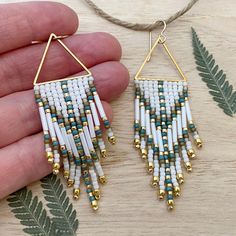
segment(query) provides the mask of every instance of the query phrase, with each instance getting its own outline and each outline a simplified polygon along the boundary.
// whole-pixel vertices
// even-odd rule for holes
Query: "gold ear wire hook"
[[[167,26],[165,21],[163,20],[161,20],[159,21],[163,23],[163,28],[160,34],[159,39],[159,43],[163,43],[162,44],[166,41],[166,36],[164,34],[165,31]],[[152,47],[152,31],[149,31],[149,52],[151,51]],[[152,54],[150,54],[147,60],[147,62],[150,62]]]
[[[160,43],[164,43],[166,40],[166,36],[164,34],[165,31],[167,26],[165,21],[164,20],[160,20],[163,24],[164,28],[163,26],[163,29],[160,34]]]

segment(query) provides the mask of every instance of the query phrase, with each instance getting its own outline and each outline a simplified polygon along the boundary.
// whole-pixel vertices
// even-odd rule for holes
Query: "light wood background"
[[[191,105],[194,117],[204,143],[204,148],[197,152],[199,158],[193,162],[193,173],[185,175],[185,183],[182,189],[182,196],[176,200],[176,209],[172,212],[167,211],[165,203],[157,200],[156,192],[149,185],[150,177],[146,172],[144,164],[132,146],[133,136],[133,86],[132,79],[147,52],[148,44],[148,34],[143,32],[134,32],[112,24],[99,17],[81,0],[60,0],[71,7],[80,15],[80,32],[106,31],[116,36],[119,40],[123,48],[122,62],[128,67],[131,77],[130,85],[124,94],[112,104],[114,111],[114,120],[113,125],[118,141],[116,147],[109,147],[110,157],[104,163],[104,169],[109,178],[109,183],[102,188],[102,198],[99,211],[95,213],[91,210],[83,188],[80,201],[74,203],[78,213],[79,225],[78,235],[94,235],[98,236],[123,235],[136,236],[149,235],[214,236],[231,236],[236,235],[236,140],[236,118],[231,118],[225,115],[217,106],[209,94],[205,84],[201,80],[196,70],[191,43],[191,27],[195,28],[199,36],[209,51],[213,53],[218,64],[223,68],[232,84],[236,87],[236,82],[235,78],[236,70],[235,64],[236,60],[236,0],[217,0],[199,1],[190,12],[168,26],[167,33],[169,46],[189,79],[189,86],[191,94]],[[110,14],[128,21],[151,23],[158,19],[165,18],[183,7],[189,0],[132,0],[128,1],[110,0],[94,0],[97,4]],[[2,200],[0,204],[0,235],[24,235],[21,224],[11,213],[6,201]],[[157,61],[154,56],[151,63],[160,63],[159,71],[162,75],[169,76],[177,75],[175,71],[163,55]],[[30,186],[34,193],[42,197],[41,190],[38,182]],[[17,2],[9,0],[0,0],[0,2]]]

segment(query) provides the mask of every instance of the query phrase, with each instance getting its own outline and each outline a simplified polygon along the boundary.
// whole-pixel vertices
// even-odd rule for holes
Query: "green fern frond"
[[[7,200],[9,202],[8,204],[12,209],[11,211],[13,212],[16,218],[20,220],[20,223],[25,226],[27,226],[22,230],[26,233],[37,236],[47,236],[51,235],[51,236],[55,235],[55,229],[51,223],[50,219],[47,215],[47,213],[43,206],[42,202],[38,200],[38,197],[32,197],[32,192],[31,190],[27,190],[27,188],[24,188],[10,195]]]
[[[219,67],[215,63],[213,56],[207,50],[201,42],[195,30],[192,27],[192,44],[193,44],[195,60],[197,65],[197,69],[200,73],[199,74],[202,78],[202,79],[207,85],[210,90],[209,93],[213,96],[213,100],[217,102],[219,107],[224,111],[226,115],[233,116],[236,112],[236,91],[233,91],[233,86],[229,84],[229,83],[226,79],[226,75],[223,70],[219,70]]]
[[[57,235],[65,235],[69,236],[72,235],[76,235],[76,231],[78,228],[78,221],[76,218],[76,212],[77,211],[73,210],[73,206],[72,203],[69,203],[69,199],[66,194],[66,193],[65,189],[63,192],[63,186],[60,181],[61,180],[54,175],[52,174],[41,180],[42,184],[41,185],[44,190],[43,191],[45,200],[48,202],[47,206],[50,210],[50,212],[53,216],[52,218],[52,222],[54,223],[57,230]]]

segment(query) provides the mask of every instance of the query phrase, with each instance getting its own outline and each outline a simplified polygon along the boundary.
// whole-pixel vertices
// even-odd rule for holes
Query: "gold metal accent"
[[[187,152],[188,156],[193,159],[197,156],[196,155],[193,149],[189,149]]]
[[[54,175],[58,175],[59,173],[59,169],[53,169],[53,173]]]
[[[53,166],[53,174],[57,175],[58,173],[59,175],[60,164],[58,163],[54,163]]]
[[[151,183],[152,187],[157,187],[158,186],[159,178],[158,176],[153,176],[152,182]]]
[[[140,145],[141,143],[139,139],[134,139],[134,144],[135,148],[140,149]]]
[[[90,71],[78,58],[60,39],[61,38],[63,37],[55,35],[56,34],[52,33],[49,38],[45,49],[41,60],[35,77],[34,80],[33,85],[47,84],[48,83],[52,82],[52,81],[43,82],[39,83],[37,83],[38,78],[45,60],[47,54],[51,43],[53,40],[57,40],[60,44],[72,57],[87,73],[86,75],[79,76],[67,78],[55,80],[53,82],[56,82],[68,80],[87,76],[91,76],[92,74]]]
[[[195,142],[198,148],[202,148],[202,140],[199,138],[195,140]]]
[[[177,179],[179,183],[179,184],[183,184],[184,182],[184,178],[183,174],[177,174]]]
[[[138,71],[136,75],[135,76],[135,80],[159,80],[164,81],[162,80],[171,81],[179,81],[179,78],[178,80],[168,79],[159,78],[145,77],[140,76],[141,73],[145,65],[150,59],[153,52],[156,47],[160,44],[162,45],[169,57],[175,66],[183,80],[183,81],[187,81],[187,79],[184,74],[182,70],[179,66],[172,54],[167,46],[166,42],[165,44],[165,39],[163,39],[163,35],[159,35],[153,46],[152,45],[151,49],[147,55],[144,61]]]
[[[103,184],[107,183],[107,179],[106,176],[100,176],[99,179],[100,183]]]
[[[46,152],[46,158],[48,159],[53,158],[53,152]]]
[[[108,137],[108,141],[112,144],[114,145],[116,143],[116,139],[115,136],[110,136],[112,137]]]
[[[70,179],[69,178],[69,174],[70,174],[68,170],[64,170],[63,175],[66,180]]]
[[[174,193],[175,197],[179,197],[180,195],[180,187],[176,186],[174,188]]]
[[[78,200],[80,195],[80,189],[78,188],[79,189],[74,189],[73,192],[73,198],[76,200]]]
[[[93,192],[93,194],[96,200],[99,200],[100,198],[100,190],[99,189],[95,189]]]
[[[107,157],[107,153],[106,149],[102,149],[101,151],[101,155],[104,159],[105,158]]]
[[[48,158],[47,160],[49,164],[53,164],[54,160],[53,158]]]
[[[167,26],[165,21],[164,20],[160,20],[163,24],[163,29],[160,34],[161,38],[162,36],[162,41],[165,42],[166,40],[166,35],[165,37],[164,33],[166,29],[166,25]],[[152,47],[152,31],[150,31],[149,34],[149,51],[151,51]],[[147,60],[148,63],[151,59],[151,55],[150,55]]]
[[[186,162],[185,165],[187,172],[191,172],[192,170],[192,166],[190,162]]]
[[[153,172],[154,166],[153,162],[148,162],[148,171],[151,175]]]
[[[98,210],[98,204],[97,200],[93,200],[91,203],[92,207],[94,211]]]
[[[167,202],[168,210],[173,210],[174,208],[174,201],[172,200],[168,200]]]
[[[67,185],[68,187],[72,187],[74,183],[74,180],[72,179],[68,179],[67,181]]]
[[[141,155],[143,159],[147,159],[147,151],[148,150],[144,149],[139,150],[141,151]]]
[[[165,194],[165,190],[161,190],[160,188],[159,193],[159,199],[162,200],[164,199]]]

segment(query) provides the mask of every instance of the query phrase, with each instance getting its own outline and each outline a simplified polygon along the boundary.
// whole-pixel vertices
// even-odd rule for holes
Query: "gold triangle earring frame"
[[[68,186],[73,188],[73,195],[74,199],[78,199],[80,195],[80,190],[81,180],[84,181],[89,201],[93,210],[97,210],[100,197],[100,184],[106,184],[106,177],[103,171],[101,163],[101,158],[105,158],[107,154],[105,143],[103,139],[103,134],[101,122],[107,131],[108,141],[114,145],[116,140],[94,83],[94,79],[91,72],[61,40],[65,36],[56,36],[53,32],[50,36],[42,57],[41,61],[34,80],[34,90],[36,102],[38,107],[42,125],[44,138],[45,154],[47,160],[52,166],[52,170],[53,174],[59,174],[61,169]],[[88,74],[45,82],[37,82],[51,43],[53,40],[57,40],[60,44],[70,55]]]
[[[176,61],[174,57],[170,51],[165,41],[166,41],[166,37],[163,35],[166,25],[165,25],[163,30],[153,45],[152,47],[151,45],[149,52],[146,57],[144,61],[138,71],[135,76],[135,80],[163,80],[165,79],[157,78],[144,77],[140,76],[142,71],[146,64],[147,63],[149,62],[154,50],[159,46],[157,45],[162,45],[165,51],[168,55],[171,60],[175,66],[179,73],[182,78],[183,81],[187,81],[187,79],[184,74],[182,70]],[[150,46],[151,44],[151,38],[152,36],[150,31],[150,33]],[[177,80],[168,80],[171,81],[179,81],[179,79],[175,79]]]
[[[168,48],[165,42],[166,38],[163,34],[166,25],[163,21],[164,29],[155,42],[137,73],[134,80],[135,85],[134,114],[134,145],[139,151],[142,158],[146,163],[148,173],[152,175],[151,180],[151,185],[157,189],[157,195],[160,200],[166,198],[167,205],[169,210],[174,209],[174,197],[180,196],[180,185],[184,183],[184,174],[182,167],[184,166],[187,172],[192,172],[192,161],[196,156],[192,143],[193,139],[198,148],[202,148],[202,143],[191,113],[188,92],[187,80]],[[145,64],[149,61],[154,50],[158,45],[162,45],[177,69],[182,79],[176,80],[169,80],[140,76]]]
[[[86,75],[80,76],[82,77],[87,76],[91,76],[92,74],[91,72],[79,59],[61,40],[61,39],[67,37],[65,36],[57,36],[56,34],[52,33],[51,33],[46,46],[41,60],[36,74],[34,80],[33,84],[36,85],[45,84],[50,83],[50,81],[37,83],[41,71],[46,58],[48,52],[51,44],[53,40],[57,40],[57,41],[69,54],[87,73]],[[70,79],[73,79],[73,77],[69,77],[71,78],[67,78],[56,80],[54,80],[54,82],[58,82]],[[78,78],[78,76],[75,77]]]

